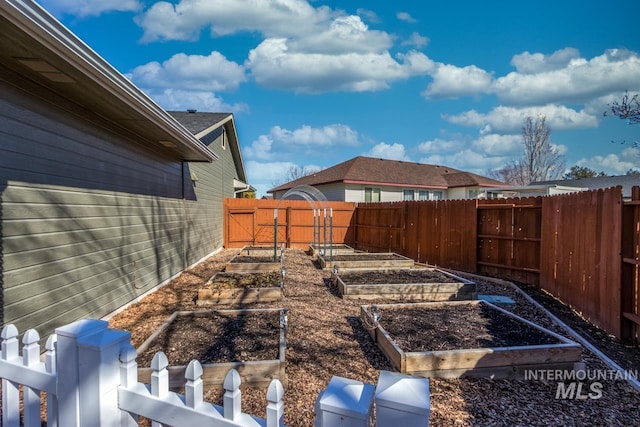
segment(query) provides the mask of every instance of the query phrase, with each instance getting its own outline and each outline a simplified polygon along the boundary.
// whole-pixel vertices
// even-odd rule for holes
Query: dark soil
[[[555,344],[559,342],[556,338],[485,304],[456,304],[429,308],[425,307],[415,308],[393,308],[381,307],[381,316],[380,325],[387,331],[394,342],[405,352],[419,352],[464,349],[493,348],[502,347]]]
[[[365,253],[354,253],[352,254],[347,254],[333,255],[331,258],[332,261],[370,261],[368,260],[381,261],[387,260],[404,259],[398,255],[392,254],[387,254]],[[326,255],[325,259],[329,257]]]
[[[222,315],[216,314],[204,315],[188,315],[178,316],[152,343],[145,351],[138,355],[137,359],[139,366],[150,366],[151,360],[156,352],[161,351],[165,353],[171,365],[186,365],[192,360],[197,360],[204,364],[243,361],[270,360],[278,359],[280,333],[279,328],[279,312],[272,311],[263,313],[254,313],[239,315]]]
[[[264,273],[217,273],[207,284],[207,288],[218,290],[240,288],[255,288],[280,287],[282,279],[280,272],[266,272]]]
[[[385,284],[402,284],[425,283],[455,283],[459,282],[450,276],[438,271],[429,269],[400,269],[396,270],[365,272],[350,272],[338,275],[346,285]]]

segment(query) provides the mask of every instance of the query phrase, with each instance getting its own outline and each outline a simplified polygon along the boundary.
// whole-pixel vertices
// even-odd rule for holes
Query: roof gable
[[[209,112],[200,112],[193,110],[185,111],[169,111],[168,113],[177,120],[203,142],[210,141],[218,137],[224,130],[227,140],[234,162],[234,164],[240,180],[246,183],[247,179],[238,138],[236,130],[234,118],[232,113]]]

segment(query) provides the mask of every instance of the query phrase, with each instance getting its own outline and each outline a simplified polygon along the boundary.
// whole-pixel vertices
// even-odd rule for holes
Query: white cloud
[[[63,14],[73,15],[82,18],[92,16],[98,16],[104,13],[116,11],[122,12],[127,11],[137,11],[143,8],[138,0],[102,0],[98,1],[94,0],[41,0],[38,2],[50,12],[56,15]]]
[[[512,59],[511,64],[515,67],[518,72],[522,74],[534,74],[561,69],[567,67],[572,61],[580,58],[579,50],[568,47],[557,51],[550,55],[545,55],[541,53],[533,53],[526,52],[516,55]]]
[[[428,98],[455,98],[467,95],[474,95],[487,92],[491,86],[492,78],[491,74],[473,65],[462,67],[457,67],[453,65],[443,64],[439,64],[435,67],[435,71],[431,73],[433,80],[428,86],[422,95]]]
[[[213,51],[208,56],[198,55],[187,55],[183,53],[176,54],[161,64],[155,61],[137,67],[128,75],[137,85],[146,87],[182,89],[205,91],[232,91],[238,88],[239,84],[247,80],[246,74],[243,66],[228,60],[221,53]]]
[[[292,52],[318,53],[325,54],[356,53],[381,52],[389,49],[392,45],[391,37],[385,32],[369,30],[359,16],[351,15],[347,16],[338,17],[330,23],[326,29],[318,32],[311,32],[303,37],[297,37],[288,40],[287,47]]]
[[[497,156],[507,156],[511,155],[515,156],[520,155],[523,149],[522,138],[520,134],[515,135],[511,134],[502,135],[496,134],[488,134],[480,136],[477,140],[473,141],[472,146],[477,151],[486,155]]]
[[[376,145],[364,155],[369,157],[382,158],[392,160],[396,160],[411,161],[411,159],[406,153],[404,145],[397,143],[391,145],[381,142]]]
[[[607,174],[612,175],[619,175],[624,174],[631,169],[640,169],[640,149],[631,147],[623,150],[620,155],[612,153],[604,156],[598,155],[588,158],[583,158],[578,161],[576,165],[589,167],[591,169],[597,171],[603,171]]]
[[[244,104],[227,104],[221,98],[217,97],[211,92],[187,91],[183,90],[166,89],[159,91],[152,89],[145,89],[145,92],[160,105],[167,110],[185,111],[188,109],[196,109],[200,111],[219,112],[238,112],[247,111],[248,107]]]
[[[586,102],[593,98],[632,88],[640,88],[640,58],[637,53],[622,49],[611,49],[589,60],[575,57],[575,51],[563,52],[556,61],[543,57],[536,62],[531,54],[525,57],[518,56],[515,62],[519,70],[524,69],[527,73],[513,72],[495,80],[491,89],[503,103],[525,105],[543,104],[561,102]],[[563,68],[553,68],[563,65]]]
[[[287,39],[279,39],[267,39],[250,52],[246,65],[251,71],[253,76],[258,83],[268,87],[283,89],[291,89],[299,92],[316,93],[330,91],[352,91],[357,92],[381,90],[389,87],[390,82],[406,79],[414,75],[423,74],[434,65],[423,53],[411,52],[398,58],[403,62],[397,62],[386,51],[381,53],[346,53],[334,55],[314,53],[290,52]]]
[[[176,5],[163,1],[157,2],[136,20],[144,31],[143,41],[148,42],[159,40],[187,40],[194,39],[202,29],[208,27],[213,35],[220,36],[242,32],[259,32],[269,37],[277,37],[307,34],[322,26],[333,17],[339,15],[326,7],[313,8],[306,0],[181,0]]]
[[[270,134],[274,140],[282,142],[287,144],[321,146],[344,145],[358,145],[358,133],[348,126],[339,124],[332,124],[320,128],[316,128],[306,125],[292,131],[276,126],[272,128]]]
[[[376,24],[381,22],[381,20],[375,12],[367,9],[362,8],[358,8],[356,11],[358,15],[364,18],[369,22],[372,23],[376,23]]]
[[[250,146],[246,146],[243,148],[243,152],[246,158],[253,158],[261,160],[270,160],[274,158],[274,154],[271,150],[273,143],[273,139],[268,135],[260,135],[257,139],[252,142]]]
[[[260,136],[248,146],[244,147],[244,153],[247,158],[254,158],[262,160],[272,160],[282,155],[282,150],[299,150],[303,148],[308,148],[338,146],[354,146],[359,144],[359,134],[348,126],[340,124],[332,124],[321,127],[313,127],[304,125],[297,129],[291,130],[277,126],[271,128],[269,134]],[[275,144],[281,149],[280,152],[273,152],[272,149]]]
[[[434,63],[422,53],[410,51],[398,54],[394,59],[389,52],[393,45],[393,36],[385,32],[370,29],[359,15],[349,15],[342,11],[325,6],[313,7],[309,2],[302,0],[210,0],[205,2],[196,0],[181,0],[176,5],[161,1],[154,4],[143,14],[137,17],[137,21],[144,31],[143,41],[196,39],[204,28],[209,28],[214,37],[243,32],[258,33],[264,37],[261,43],[249,52],[245,65],[257,83],[268,87],[310,93],[333,91],[374,91],[388,88],[392,82],[403,80],[416,75],[424,75],[433,69]],[[414,46],[422,47],[427,43],[427,39],[415,33],[407,42]],[[372,15],[366,11],[359,10],[360,14],[371,19]],[[152,67],[148,67],[151,78],[155,71]]]
[[[397,19],[398,19],[401,21],[409,23],[415,23],[418,21],[412,17],[409,13],[405,12],[398,12],[396,15]]]
[[[418,32],[413,32],[410,37],[406,40],[402,42],[403,47],[404,46],[413,46],[419,49],[424,47],[428,45],[429,41],[430,41],[428,37],[421,36]]]
[[[485,114],[472,110],[456,115],[443,115],[444,119],[452,123],[482,129],[488,126],[493,131],[499,133],[506,133],[515,131],[521,129],[524,119],[528,116],[535,117],[539,114],[545,115],[547,124],[552,130],[559,130],[589,128],[597,127],[598,123],[598,117],[587,113],[583,110],[579,111],[560,105],[549,104],[544,106],[520,108],[501,106],[497,107]]]
[[[503,166],[509,161],[509,157],[493,156],[489,156],[470,149],[463,150],[448,154],[438,154],[420,158],[420,163],[434,164],[448,166],[457,169],[474,173],[481,175],[486,175],[488,170]]]
[[[436,153],[448,152],[449,151],[461,149],[464,145],[464,142],[457,140],[445,140],[437,138],[437,139],[422,142],[418,144],[418,151],[423,154]]]

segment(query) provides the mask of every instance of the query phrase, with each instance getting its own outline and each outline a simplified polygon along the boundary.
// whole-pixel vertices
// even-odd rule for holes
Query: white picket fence
[[[39,341],[41,336],[33,329],[23,335],[21,352],[17,329],[12,325],[6,325],[1,332],[0,375],[2,383],[2,427],[41,426],[41,409],[40,392],[46,392],[46,418],[48,427],[137,427],[139,415],[152,420],[152,426],[183,426],[204,425],[215,427],[276,427],[283,426],[284,406],[282,400],[284,392],[281,382],[273,379],[267,391],[266,419],[258,418],[241,412],[240,375],[231,369],[224,380],[223,406],[203,402],[202,366],[195,360],[188,365],[185,376],[185,395],[169,391],[168,360],[162,352],[156,354],[151,362],[152,373],[150,386],[139,382],[135,348],[131,345],[129,332],[107,328],[107,322],[101,320],[85,319],[60,328],[46,341],[44,356],[42,361]],[[22,418],[21,422],[20,385],[22,385]]]

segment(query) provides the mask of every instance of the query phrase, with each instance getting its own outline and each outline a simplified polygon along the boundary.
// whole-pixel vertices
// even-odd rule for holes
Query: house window
[[[414,200],[415,198],[415,194],[414,190],[403,190],[403,200]]]
[[[222,149],[226,149],[226,134],[225,129],[223,126],[223,131],[221,137],[221,145]]]
[[[479,190],[475,189],[470,189],[472,190],[468,190],[468,198],[471,199],[477,199],[479,195]]]
[[[367,202],[380,202],[380,188],[370,187],[365,187],[364,190],[364,201]]]
[[[443,192],[439,190],[419,190],[419,200],[442,200],[443,198]]]

